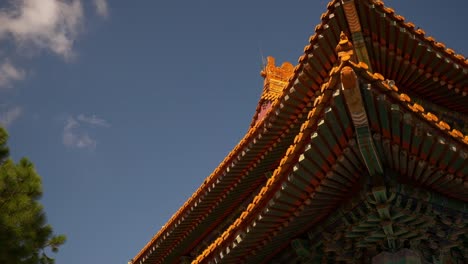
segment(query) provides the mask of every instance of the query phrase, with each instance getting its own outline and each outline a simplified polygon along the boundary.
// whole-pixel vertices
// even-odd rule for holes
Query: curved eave
[[[344,108],[344,103],[339,91],[333,94],[333,107],[327,107],[330,97],[318,103],[323,113],[317,109],[315,119],[309,113],[309,119],[302,126],[300,134],[296,136],[295,142],[282,160],[283,166],[278,167],[272,178],[263,188],[244,213],[211,245],[193,263],[204,263],[214,259],[228,263],[242,259],[254,264],[267,259],[274,250],[287,246],[291,237],[304,231],[330,213],[347,194],[363,173],[364,166],[351,132],[346,130],[347,126],[330,123],[326,120],[339,120],[344,123],[350,122],[348,114]],[[368,111],[375,111],[376,115],[393,115],[396,104],[419,121],[431,127],[430,133],[438,134],[444,141],[428,138],[422,140],[426,147],[432,149],[435,153],[419,151],[411,158],[412,142],[416,142],[417,135],[409,133],[410,138],[403,140],[403,130],[393,129],[385,122],[375,125],[376,119],[370,116],[371,124],[378,127],[374,139],[386,166],[402,173],[411,182],[437,191],[458,199],[467,201],[466,187],[458,181],[467,182],[466,173],[468,166],[464,161],[468,153],[468,137],[458,136],[451,131],[440,127],[431,115],[423,111],[415,111],[410,99],[405,95],[398,93],[396,86],[392,89],[384,82],[380,74],[371,74],[364,64],[349,64],[364,79],[372,83],[377,91],[365,91]],[[453,150],[453,145],[458,151],[444,168],[430,168],[437,165],[444,150]],[[401,152],[409,163],[417,163],[423,168],[413,169],[394,160]],[[456,177],[445,177],[451,170]],[[401,140],[388,143],[393,137]],[[397,123],[404,123],[401,115]],[[309,132],[305,129],[315,123]],[[310,143],[301,151],[310,137]],[[417,125],[412,121],[413,131]],[[322,86],[335,87],[329,84]],[[376,102],[377,98],[384,101]],[[324,113],[323,119],[319,118]],[[339,72],[339,69],[331,72]]]
[[[433,37],[427,36],[423,30],[415,27],[413,23],[405,21],[404,17],[396,14],[393,9],[387,7],[380,1],[366,0],[368,1],[355,1],[361,24],[366,45],[370,58],[373,70],[380,73],[389,79],[393,80],[402,87],[412,87],[406,93],[417,95],[452,110],[467,114],[468,112],[465,106],[468,105],[468,61],[463,55],[455,53],[452,49],[448,48],[442,43],[436,41]]]
[[[468,201],[468,165],[466,161],[468,157],[468,136],[455,129],[451,129],[449,125],[439,118],[436,114],[428,112],[421,106],[413,102],[409,96],[400,92],[397,86],[391,87],[385,82],[380,74],[373,74],[361,68],[356,70],[360,76],[371,83],[370,91],[365,93],[366,106],[372,131],[376,133],[374,137],[377,147],[387,166],[401,173],[407,180],[413,184],[434,190],[450,197],[464,201]]]
[[[238,260],[244,260],[248,263],[268,263],[269,256],[284,245],[293,237],[305,231],[313,224],[319,221],[347,195],[346,190],[353,188],[361,175],[356,172],[364,166],[357,155],[356,143],[353,139],[353,132],[348,125],[351,121],[344,106],[343,97],[335,87],[333,95],[328,101],[323,104],[324,110],[317,120],[315,129],[308,135],[304,135],[303,141],[306,145],[303,152],[299,152],[297,161],[290,171],[284,171],[281,182],[278,182],[273,196],[268,198],[268,202],[256,211],[256,218],[245,228],[239,231],[239,235],[224,251],[229,247],[229,254],[225,254],[223,262],[228,263]],[[348,142],[354,142],[352,147]]]
[[[281,184],[285,181],[287,175],[292,169],[310,138],[312,133],[316,130],[319,118],[322,116],[325,108],[332,96],[331,89],[335,86],[339,70],[337,66],[330,71],[333,73],[330,77],[328,82],[322,85],[322,93],[314,100],[314,108],[308,113],[306,121],[302,124],[300,132],[296,136],[293,143],[289,148],[280,163],[266,183],[246,209],[234,223],[230,226],[210,245],[192,262],[195,263],[205,263],[210,259],[222,257],[223,252],[229,251],[231,247],[235,248],[235,242],[242,233],[243,235],[250,226],[254,227],[256,224],[256,219],[261,218],[260,212],[264,207],[277,192],[276,191],[281,188]]]
[[[254,126],[231,152],[220,165],[204,182],[186,203],[173,216],[168,222],[153,238],[134,259],[133,263],[143,263],[147,260],[151,263],[158,263],[166,256],[201,223],[206,216],[212,212],[213,206],[218,206],[222,199],[231,193],[240,186],[239,182],[253,169],[254,169],[267,153],[277,146],[284,136],[301,113],[301,108],[305,108],[305,104],[290,103],[292,99],[283,100],[281,107],[278,102],[274,106],[265,119]],[[278,107],[285,110],[277,111]]]
[[[146,259],[152,263],[158,263],[173,250],[174,246],[178,244],[201,223],[196,220],[209,214],[211,206],[219,203],[225,193],[232,191],[238,184],[227,184],[228,172],[249,172],[258,161],[264,157],[264,152],[272,148],[283,135],[289,132],[290,126],[300,117],[304,116],[303,110],[307,108],[307,102],[311,101],[325,80],[327,73],[337,59],[333,51],[338,41],[336,32],[328,30],[330,23],[346,27],[346,22],[329,18],[335,7],[336,0],[329,3],[327,12],[322,15],[323,23],[316,27],[316,32],[310,39],[310,44],[304,48],[306,53],[299,59],[299,63],[294,70],[294,75],[290,78],[289,83],[278,100],[274,102],[266,117],[251,127],[245,136],[195,192],[133,259],[132,263],[146,263]],[[326,56],[322,53],[323,49],[331,51]],[[235,183],[243,174],[231,180]],[[333,30],[347,30],[339,27]]]
[[[404,109],[412,113],[420,120],[442,133],[445,137],[450,138],[462,146],[466,147],[468,144],[468,135],[463,135],[460,131],[453,129],[446,123],[442,120],[438,118],[436,114],[428,112],[420,105],[414,102],[411,97],[399,90],[399,88],[395,85],[391,87],[384,81],[385,79],[382,74],[369,72],[366,67],[363,67],[359,65],[353,65],[354,70],[358,73],[360,77],[365,79],[374,84],[380,90],[379,91],[387,96],[390,101],[396,103]],[[468,105],[464,105],[464,108],[467,112]],[[369,114],[373,112],[368,109]]]

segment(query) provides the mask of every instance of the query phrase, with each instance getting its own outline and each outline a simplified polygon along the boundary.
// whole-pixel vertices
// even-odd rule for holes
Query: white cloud
[[[95,0],[93,1],[96,9],[96,11],[100,16],[104,17],[108,17],[108,8],[107,1],[105,0]]]
[[[66,121],[63,133],[63,141],[64,145],[69,147],[83,149],[87,148],[88,149],[93,149],[96,147],[97,141],[91,138],[87,133],[82,131],[77,131],[80,125],[76,119],[70,116]]]
[[[86,116],[82,114],[81,114],[77,116],[77,119],[82,122],[87,123],[91,125],[105,127],[109,127],[110,125],[107,121],[94,115],[90,116]]]
[[[12,47],[18,49],[20,53],[14,55],[21,57],[26,55],[33,55],[45,51],[55,54],[67,60],[75,58],[74,44],[78,38],[79,33],[83,30],[85,16],[84,13],[83,3],[89,3],[82,0],[6,0],[6,4],[2,4],[0,10],[0,87],[11,87],[13,82],[24,79],[26,74],[22,67],[18,68],[13,55],[6,57],[2,47]],[[105,17],[109,16],[109,12],[107,0],[93,0],[92,3],[98,15]],[[12,64],[9,59],[13,60]]]
[[[80,0],[73,0],[69,1],[61,0],[17,0],[12,2],[11,8],[0,10],[0,38],[13,38],[18,45],[24,48],[34,48],[47,49],[66,58],[71,58],[73,54],[72,48],[83,20],[83,9]]]
[[[99,118],[94,115],[88,117],[82,114],[81,114],[76,117],[71,116],[66,120],[63,132],[63,144],[68,147],[82,149],[95,149],[98,141],[91,137],[86,130],[90,128],[89,125],[93,127],[109,127],[110,125],[106,120]],[[88,127],[85,126],[88,125]]]
[[[16,106],[9,109],[4,112],[0,113],[0,125],[6,128],[7,128],[16,120],[20,117],[23,111],[22,107]]]
[[[7,60],[0,65],[0,88],[3,87],[10,87],[12,82],[15,81],[22,80],[25,78],[25,74],[24,70],[18,68],[13,65]]]

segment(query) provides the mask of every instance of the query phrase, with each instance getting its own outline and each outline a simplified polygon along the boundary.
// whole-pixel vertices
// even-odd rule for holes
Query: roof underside
[[[281,262],[275,255],[285,249],[290,247],[291,241],[302,235],[322,221],[340,205],[351,198],[360,182],[365,179],[366,171],[351,125],[350,117],[344,106],[344,98],[336,87],[332,99],[319,120],[316,132],[312,134],[306,147],[292,170],[282,182],[278,184],[280,188],[258,214],[256,219],[237,236],[225,249],[218,248],[218,259],[224,263],[235,263],[240,260],[250,263],[269,263],[274,259]],[[380,89],[368,84],[362,84],[368,112],[375,112],[370,118],[372,127],[372,136],[384,166],[388,171],[397,172],[398,178],[393,180],[436,191],[453,198],[467,202],[468,198],[467,187],[462,184],[468,181],[467,147],[454,140],[447,140],[447,136],[441,131],[404,106],[401,102],[390,97]]]

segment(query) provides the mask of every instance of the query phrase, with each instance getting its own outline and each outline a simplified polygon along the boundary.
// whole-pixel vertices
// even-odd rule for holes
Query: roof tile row
[[[441,42],[437,42],[433,37],[429,36],[425,36],[425,31],[420,28],[416,28],[415,24],[411,22],[405,22],[405,18],[401,15],[397,15],[393,9],[384,5],[383,1],[377,0],[369,0],[369,2],[374,3],[378,7],[385,13],[390,16],[395,20],[401,23],[402,26],[411,31],[421,39],[426,41],[432,45],[434,49],[438,50],[444,53],[455,61],[461,64],[466,67],[468,66],[468,60],[464,56],[460,54],[456,54],[453,50],[448,48]]]

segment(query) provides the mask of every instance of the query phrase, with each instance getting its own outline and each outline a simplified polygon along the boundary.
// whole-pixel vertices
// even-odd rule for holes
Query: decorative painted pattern
[[[302,254],[309,260],[325,259],[335,261],[343,261],[347,263],[371,263],[370,258],[376,256],[380,250],[393,248],[393,252],[410,249],[414,252],[421,252],[415,260],[422,256],[427,261],[432,262],[434,255],[438,260],[442,259],[456,261],[462,261],[468,257],[468,252],[464,248],[463,242],[466,238],[468,223],[462,219],[468,218],[467,204],[441,197],[436,193],[400,184],[396,184],[387,191],[388,196],[385,200],[376,201],[374,197],[364,190],[357,195],[351,200],[344,203],[325,221],[319,226],[313,227],[308,233],[307,239],[303,239],[302,245],[308,245],[307,251],[315,253],[310,255]]]

